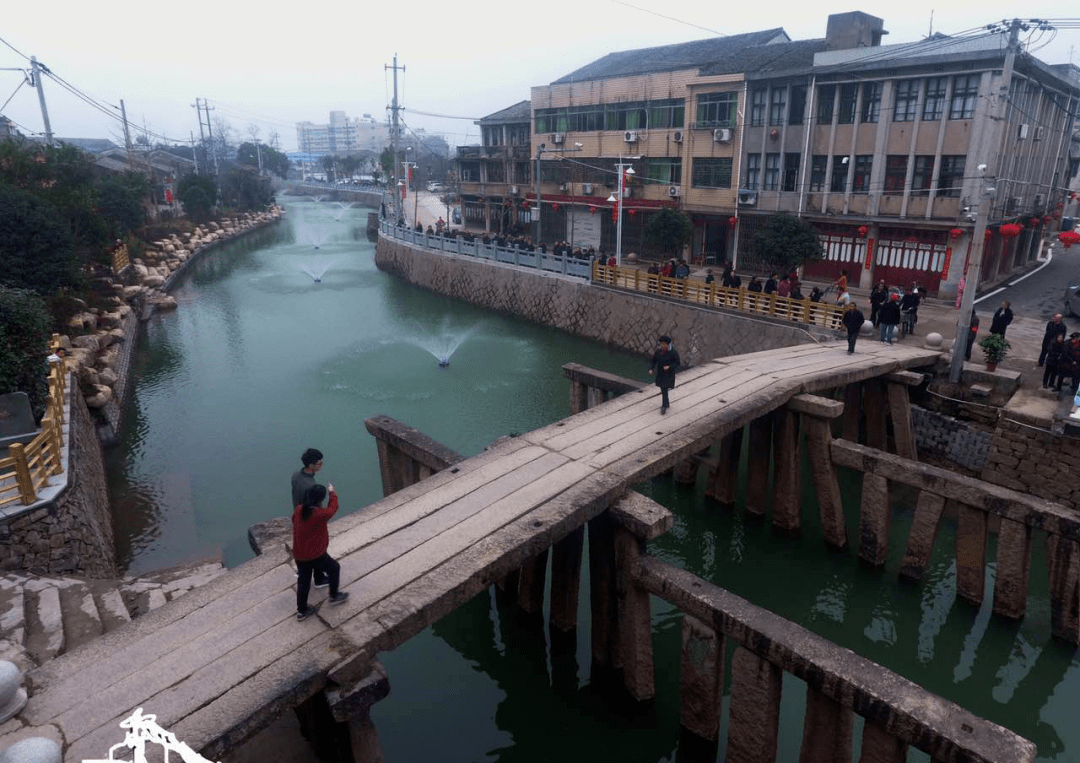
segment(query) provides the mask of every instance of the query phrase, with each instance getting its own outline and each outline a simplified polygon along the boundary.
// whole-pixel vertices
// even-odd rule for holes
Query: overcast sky
[[[1020,3],[985,2],[980,5],[918,0],[823,6],[782,0],[766,5],[693,0],[676,3],[648,0],[548,0],[536,4],[477,0],[467,3],[336,2],[265,4],[196,0],[174,5],[117,0],[107,3],[60,0],[47,5],[10,1],[0,16],[0,58],[0,68],[29,68],[28,56],[35,56],[64,80],[99,102],[116,105],[124,98],[130,121],[163,136],[186,140],[198,131],[194,98],[204,98],[245,137],[252,122],[258,125],[263,139],[276,130],[284,150],[296,149],[296,121],[327,122],[330,109],[384,120],[392,91],[389,65],[397,52],[403,107],[469,119],[439,119],[405,111],[407,126],[445,134],[452,145],[478,141],[478,129],[471,121],[529,97],[531,87],[544,84],[610,52],[781,27],[794,39],[823,37],[828,13],[859,9],[885,19],[886,44],[915,41],[932,31],[958,33],[1018,15]],[[89,106],[48,78],[43,79],[53,134],[62,137],[107,137],[123,143],[119,123]],[[43,130],[37,97],[18,71],[0,71],[0,104],[12,97],[1,112],[29,133]],[[1080,30],[1066,29],[1035,42],[1035,55],[1049,63],[1080,62]],[[1066,19],[1080,15],[1075,3],[1056,0],[1023,5],[1024,18]]]

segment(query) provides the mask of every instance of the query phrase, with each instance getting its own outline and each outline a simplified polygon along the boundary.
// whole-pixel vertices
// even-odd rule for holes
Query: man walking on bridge
[[[292,503],[289,509],[293,510],[302,503],[310,488],[315,485],[315,474],[321,470],[323,463],[323,453],[316,448],[308,448],[301,456],[303,468],[292,475],[291,482]],[[314,587],[319,588],[325,587],[329,584],[326,573],[316,568],[314,576]]]
[[[659,348],[655,351],[650,363],[649,374],[655,376],[655,384],[661,389],[662,399],[661,413],[665,414],[670,405],[668,395],[669,389],[675,386],[675,373],[680,363],[679,354],[671,348],[671,337],[664,335],[659,338]]]
[[[852,301],[848,309],[843,316],[842,321],[847,330],[848,350],[848,354],[853,354],[857,338],[865,320],[864,314],[859,310],[856,302]]]

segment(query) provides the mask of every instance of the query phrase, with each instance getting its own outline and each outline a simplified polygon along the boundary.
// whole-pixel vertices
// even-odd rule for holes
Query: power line
[[[725,37],[730,35],[690,22],[689,22],[648,9],[639,7],[623,1],[624,0],[612,0],[612,2],[646,13],[647,13],[681,24],[702,30],[718,36]]]
[[[30,57],[20,51],[8,42],[2,38],[0,38],[0,43],[2,43],[24,59],[28,61],[30,60]]]
[[[16,88],[0,108],[0,113],[2,113],[4,109],[12,99],[15,95],[26,83],[25,77],[24,79]]]

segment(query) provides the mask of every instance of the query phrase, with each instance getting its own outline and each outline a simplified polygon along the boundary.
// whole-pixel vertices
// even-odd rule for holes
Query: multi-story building
[[[388,127],[366,114],[361,118],[348,118],[345,111],[330,111],[328,124],[315,124],[309,121],[296,123],[298,147],[300,152],[312,156],[319,156],[361,149],[380,150],[388,142]]]
[[[481,145],[461,146],[457,149],[457,174],[461,199],[462,213],[467,224],[482,226],[486,231],[506,232],[515,228],[523,228],[530,223],[531,211],[521,204],[531,184],[530,141],[531,104],[527,99],[476,121],[481,130]]]

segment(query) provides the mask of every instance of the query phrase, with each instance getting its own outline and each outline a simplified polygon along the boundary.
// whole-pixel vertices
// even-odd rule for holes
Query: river
[[[531,430],[567,415],[570,395],[560,366],[571,361],[644,380],[643,359],[412,287],[375,269],[373,244],[364,237],[366,210],[290,198],[285,221],[208,253],[188,269],[174,291],[180,310],[154,316],[141,337],[120,445],[107,454],[120,562],[135,573],[220,554],[230,566],[249,558],[247,526],[288,512],[286,485],[305,447],[319,447],[326,456],[320,479],[334,482],[348,511],[381,498],[376,449],[362,422],[377,413],[392,416],[469,456],[501,436]],[[1019,626],[990,617],[991,595],[978,609],[956,600],[952,523],[945,520],[923,583],[914,586],[897,581],[914,495],[896,491],[890,556],[884,571],[863,568],[853,554],[826,551],[813,509],[804,510],[804,534],[795,540],[774,535],[768,525],[704,500],[701,485],[686,488],[661,477],[639,488],[677,513],[675,529],[649,545],[652,552],[819,633],[1036,742],[1040,761],[1080,760],[1080,728],[1070,720],[1080,695],[1076,650],[1050,639],[1046,572],[1040,536],[1036,538],[1028,616]],[[391,679],[391,695],[372,710],[387,761],[687,760],[678,732],[679,613],[653,598],[658,697],[644,707],[628,707],[591,676],[587,626],[567,645],[503,606],[488,591],[382,659]],[[800,680],[785,675],[779,760],[797,760],[805,687]],[[843,483],[851,538],[857,538],[858,479],[848,474]],[[804,463],[805,505],[814,506],[809,469]],[[581,596],[581,622],[587,623],[587,583]],[[435,357],[451,353],[449,368],[439,368]],[[987,565],[987,592],[992,591],[993,564]]]

